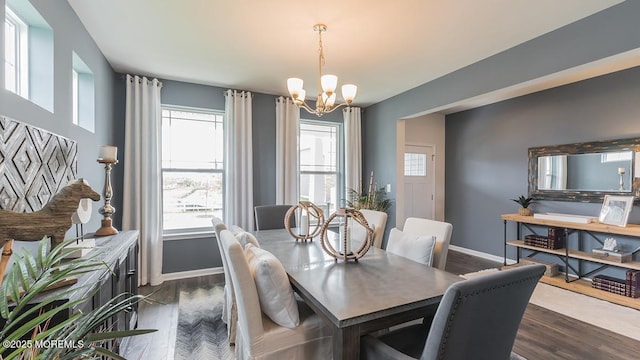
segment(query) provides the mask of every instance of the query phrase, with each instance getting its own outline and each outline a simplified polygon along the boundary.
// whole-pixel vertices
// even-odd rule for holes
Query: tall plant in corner
[[[393,201],[387,198],[385,189],[378,189],[377,183],[374,182],[373,177],[373,170],[370,175],[367,193],[360,189],[347,188],[347,198],[345,201],[345,206],[359,210],[362,209],[367,209],[385,212],[387,212],[391,206]]]
[[[0,298],[0,315],[5,321],[0,331],[0,359],[60,359],[94,358],[125,359],[119,355],[107,349],[105,345],[108,341],[134,335],[145,334],[156,330],[140,330],[112,331],[108,329],[101,329],[102,324],[119,312],[124,311],[145,298],[139,295],[123,294],[117,296],[104,305],[85,314],[79,310],[65,320],[55,323],[51,321],[55,315],[68,311],[92,298],[93,292],[79,299],[71,301],[62,301],[67,296],[81,289],[77,287],[58,290],[40,298],[48,287],[70,277],[78,276],[89,272],[108,269],[108,265],[90,257],[63,261],[73,250],[64,248],[75,239],[66,241],[47,252],[47,237],[40,242],[36,256],[24,251],[18,256],[14,256],[14,263],[2,283]],[[27,340],[32,346],[13,347],[10,345],[21,344],[19,340]],[[65,346],[46,346],[48,344],[62,344]]]

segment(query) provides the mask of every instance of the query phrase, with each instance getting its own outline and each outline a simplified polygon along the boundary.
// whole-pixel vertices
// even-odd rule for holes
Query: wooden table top
[[[305,242],[296,241],[284,230],[263,230],[255,233],[262,247],[276,256],[283,264],[294,287],[306,294],[315,301],[332,323],[339,328],[368,321],[372,319],[405,312],[418,308],[438,303],[449,285],[461,280],[459,276],[401,257],[373,247],[357,262],[349,262],[337,261],[322,250],[319,239]],[[329,239],[333,239],[334,234],[329,234]]]

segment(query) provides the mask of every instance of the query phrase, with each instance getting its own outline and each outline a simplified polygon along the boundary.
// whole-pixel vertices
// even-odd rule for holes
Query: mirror
[[[547,200],[584,201],[597,202],[602,201],[605,195],[610,194],[640,197],[640,138],[628,139],[529,148],[529,195],[536,199]]]

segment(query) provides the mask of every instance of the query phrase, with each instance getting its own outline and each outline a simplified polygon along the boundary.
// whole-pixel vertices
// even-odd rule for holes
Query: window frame
[[[79,75],[78,71],[74,68],[72,68],[72,123],[75,125],[79,125],[79,105],[80,107],[79,100]]]
[[[15,28],[14,48],[15,56],[14,60],[15,74],[15,89],[9,89],[7,86],[7,77],[4,86],[7,90],[25,98],[29,99],[29,26],[26,21],[16,14],[10,7],[5,5],[5,31],[7,22]],[[7,34],[5,32],[5,78],[7,75],[6,69],[7,63],[7,58],[6,49],[7,43],[6,38]]]
[[[94,73],[91,69],[75,51],[72,51],[71,75],[72,88],[72,123],[90,132],[95,132],[96,106],[95,108],[96,90],[96,85]]]
[[[222,211],[223,217],[226,212],[226,199],[224,195],[224,190],[226,186],[225,181],[226,162],[223,160],[222,169],[208,169],[186,168],[165,168],[162,162],[162,155],[163,151],[161,147],[161,167],[160,171],[161,175],[161,184],[164,194],[164,186],[163,182],[165,172],[170,173],[176,173],[183,172],[209,174],[220,174],[222,178],[222,190],[223,194],[222,203]],[[163,223],[163,235],[164,239],[172,240],[191,239],[198,235],[209,236],[215,232],[211,226],[193,227],[174,229],[165,229]],[[226,141],[226,120],[225,111],[207,108],[161,104],[161,118],[164,119],[162,114],[163,110],[184,112],[201,113],[222,117],[223,137],[223,141]],[[223,145],[223,159],[227,160],[224,152],[227,150],[225,145]],[[162,207],[164,208],[164,195]],[[191,120],[194,121],[204,121],[202,120]],[[163,221],[164,219],[164,209],[163,211]]]
[[[316,175],[329,175],[336,174],[337,183],[336,186],[336,210],[344,206],[345,197],[344,160],[345,153],[344,148],[344,137],[343,124],[340,122],[306,119],[300,118],[299,139],[302,129],[302,125],[306,124],[316,126],[335,127],[337,140],[336,143],[336,171],[302,171],[302,165],[301,160],[299,160],[298,169],[299,175],[301,178],[303,174]],[[299,146],[299,158],[303,147]],[[331,214],[325,214],[326,218]]]

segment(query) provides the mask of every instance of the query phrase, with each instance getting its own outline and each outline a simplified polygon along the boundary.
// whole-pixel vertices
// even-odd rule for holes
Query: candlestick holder
[[[621,167],[623,168],[618,168],[619,182],[619,190],[620,192],[624,191],[624,182],[625,168]]]
[[[101,221],[101,228],[95,232],[95,236],[102,236],[115,235],[119,231],[112,226],[112,216],[116,211],[110,202],[112,197],[112,190],[110,177],[112,166],[118,163],[118,161],[114,159],[97,158],[97,162],[105,165],[105,183],[103,195],[106,204],[97,211],[104,217]]]
[[[328,254],[334,257],[336,261],[341,260],[345,262],[352,260],[358,261],[358,259],[365,255],[373,243],[373,229],[369,227],[368,223],[361,212],[355,209],[349,208],[341,208],[329,216],[322,228],[320,237],[323,250]],[[355,226],[361,226],[365,229],[364,238],[357,249],[352,249],[351,238],[351,230],[349,226],[350,221]],[[328,228],[336,217],[341,218],[338,245],[336,248],[327,237]]]
[[[312,241],[314,237],[320,234],[325,219],[324,216],[324,212],[316,205],[309,201],[300,201],[298,205],[295,205],[290,208],[285,215],[284,225],[289,234],[294,237],[296,241],[300,240],[304,241],[308,240]],[[297,233],[294,233],[290,226],[290,220],[291,216],[295,216],[295,212],[299,212],[299,216],[297,229]]]

